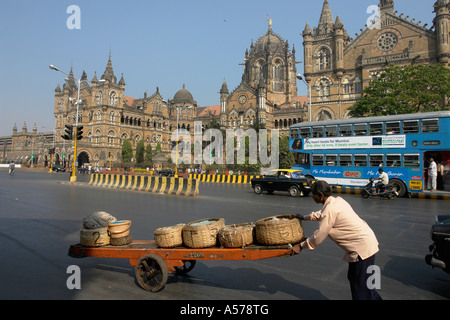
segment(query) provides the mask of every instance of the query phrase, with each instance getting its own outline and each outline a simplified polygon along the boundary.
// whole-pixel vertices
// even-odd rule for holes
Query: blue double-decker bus
[[[423,192],[427,190],[428,167],[430,158],[434,159],[436,163],[443,165],[450,164],[450,111],[398,115],[300,123],[290,127],[290,151],[296,153],[296,164],[291,168],[302,170],[304,174],[309,174],[320,180],[324,180],[332,185],[348,187],[361,187],[367,184],[371,177],[378,177],[378,169],[382,168],[388,175],[391,183],[396,184],[399,196],[403,196],[410,192]]]

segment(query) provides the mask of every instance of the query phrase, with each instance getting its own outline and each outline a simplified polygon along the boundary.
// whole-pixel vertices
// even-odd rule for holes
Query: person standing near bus
[[[428,169],[428,182],[427,184],[428,190],[435,191],[436,191],[437,173],[437,166],[435,162],[434,163],[434,158],[431,157],[430,159],[430,163]]]
[[[381,300],[382,298],[374,288],[370,287],[368,282],[371,272],[367,271],[369,267],[375,265],[375,254],[379,251],[377,239],[372,229],[357,215],[348,202],[343,199],[344,198],[331,196],[331,187],[327,182],[319,180],[312,185],[312,193],[314,202],[323,204],[322,210],[303,216],[299,214],[295,216],[301,220],[310,221],[319,221],[319,226],[312,236],[300,243],[301,249],[308,249],[313,250],[324,241],[327,236],[331,238],[335,243],[345,251],[345,255],[343,260],[349,263],[349,267],[347,277],[350,283],[351,292],[353,300]]]

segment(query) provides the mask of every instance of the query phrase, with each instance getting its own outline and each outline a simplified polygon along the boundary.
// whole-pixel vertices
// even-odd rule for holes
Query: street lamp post
[[[309,107],[308,105],[309,111],[308,109],[309,118],[309,122],[313,121],[312,120],[311,109],[311,87],[303,78],[301,74],[297,74],[297,78],[300,80],[301,80],[307,85],[308,91],[308,101]]]
[[[178,153],[179,127],[179,110],[180,106],[175,106],[175,107],[177,111],[177,119],[176,128],[177,132],[176,141],[176,157],[175,168],[175,172],[174,177],[177,178],[178,176],[178,169],[177,171],[178,163]],[[188,109],[190,109],[193,107],[189,106],[184,108]]]
[[[77,160],[77,146],[78,124],[79,113],[80,95],[80,86],[81,80],[77,78],[76,80],[78,85],[77,96],[76,107],[77,105],[76,112],[76,119],[74,131],[74,158],[72,164],[72,171],[70,179],[71,182],[76,182],[75,167]],[[55,66],[50,64],[49,68],[56,71],[60,72],[68,76],[70,76],[65,72],[64,72]],[[104,82],[106,80],[102,79],[100,82]]]
[[[75,168],[75,164],[77,160],[77,131],[78,127],[79,107],[80,87],[80,79],[76,79],[78,85],[77,96],[76,107],[77,105],[76,112],[76,121],[74,131],[74,159],[72,165],[72,171],[70,179],[71,182],[76,182],[77,178],[76,179]],[[49,68],[53,70],[58,71],[66,75],[69,75],[55,66],[50,64]]]

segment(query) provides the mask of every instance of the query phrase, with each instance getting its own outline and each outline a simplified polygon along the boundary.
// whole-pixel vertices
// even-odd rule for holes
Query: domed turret
[[[190,105],[195,105],[197,104],[192,95],[185,87],[184,83],[183,85],[183,88],[176,93],[174,97],[171,101],[174,104],[182,104],[184,103]]]

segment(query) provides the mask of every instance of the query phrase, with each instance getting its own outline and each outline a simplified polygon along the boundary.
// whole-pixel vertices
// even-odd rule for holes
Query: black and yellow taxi
[[[297,169],[276,169],[251,180],[251,184],[253,189],[256,194],[261,194],[264,192],[272,193],[276,191],[287,191],[292,197],[301,196],[307,196],[311,191],[311,186],[315,181],[314,177],[310,175],[303,175],[302,171]]]

